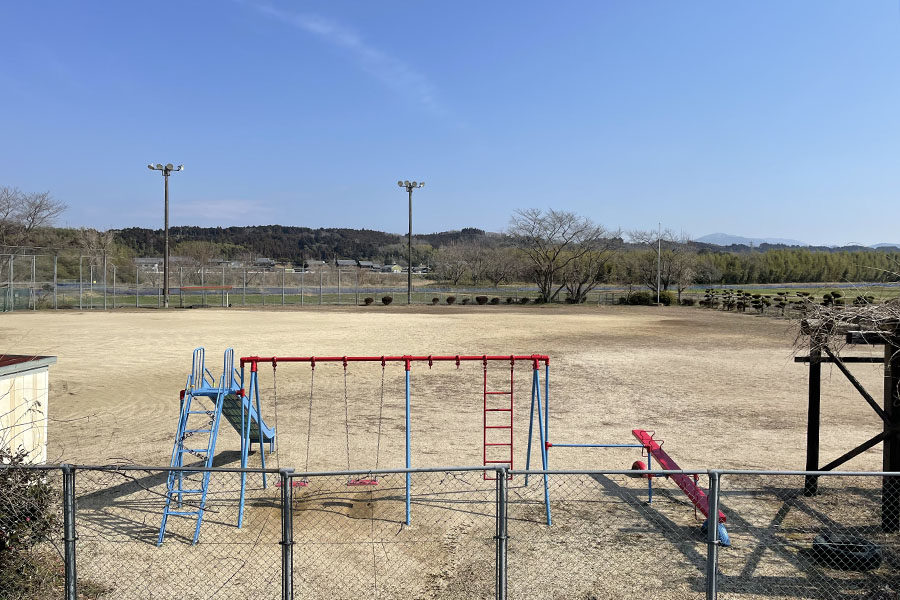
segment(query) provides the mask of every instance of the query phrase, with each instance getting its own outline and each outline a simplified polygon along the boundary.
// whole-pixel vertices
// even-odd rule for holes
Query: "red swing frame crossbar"
[[[332,356],[282,357],[278,356],[264,357],[256,356],[240,357],[240,363],[242,367],[247,363],[251,364],[251,368],[259,363],[268,363],[291,362],[315,364],[321,362],[337,362],[341,363],[358,362],[398,362],[405,363],[408,369],[411,362],[428,362],[430,367],[433,362],[453,362],[490,361],[530,361],[536,364],[549,365],[550,356],[534,354],[532,355],[415,355],[391,356]]]
[[[242,378],[245,365],[249,363],[252,381],[257,375],[259,363],[272,364],[274,370],[279,363],[308,363],[314,370],[317,363],[342,363],[345,370],[350,362],[379,362],[383,365],[389,362],[404,364],[406,375],[405,429],[406,441],[405,446],[406,452],[405,462],[407,470],[411,468],[410,419],[410,377],[413,363],[427,363],[430,369],[436,362],[448,362],[455,363],[458,369],[462,362],[481,362],[486,367],[489,362],[508,362],[512,370],[516,362],[530,362],[535,373],[532,385],[536,385],[538,369],[542,363],[549,372],[550,356],[542,354],[520,355],[412,355],[350,356],[268,356],[248,356],[240,358]],[[410,525],[411,499],[411,474],[406,472],[406,513],[405,524]],[[547,475],[544,474],[544,493],[547,512],[547,525],[551,524]],[[546,442],[547,431],[545,423],[539,429],[542,443]],[[542,449],[542,465],[546,469],[546,449]],[[487,400],[488,392],[485,379],[485,416],[487,411]],[[357,480],[356,485],[371,485],[370,481]],[[535,395],[533,389],[532,400],[532,419],[533,417]],[[538,413],[540,418],[540,393],[538,388]],[[529,431],[529,456],[531,445],[531,425]],[[487,455],[485,450],[485,466],[487,466]],[[547,398],[545,398],[545,411],[547,411]],[[512,452],[512,441],[508,444]],[[512,401],[512,394],[510,390],[510,404]]]

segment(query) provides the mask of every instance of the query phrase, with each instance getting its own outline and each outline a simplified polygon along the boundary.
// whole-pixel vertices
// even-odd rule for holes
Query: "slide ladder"
[[[168,472],[165,504],[157,544],[163,544],[168,516],[176,516],[196,519],[192,543],[197,544],[206,506],[211,473],[176,470],[182,467],[212,467],[222,416],[237,431],[241,439],[241,467],[246,469],[252,444],[260,444],[261,467],[266,468],[264,446],[268,442],[270,453],[274,451],[275,429],[267,425],[261,418],[259,387],[255,370],[251,374],[249,394],[243,389],[243,374],[234,368],[234,351],[230,348],[225,351],[222,376],[217,381],[205,366],[205,350],[201,347],[193,351],[192,369],[182,393],[179,422],[170,464],[174,470]],[[247,474],[242,471],[238,527],[242,526]],[[262,477],[263,488],[268,487],[264,473]]]
[[[179,422],[170,462],[170,467],[212,467],[214,454],[226,391],[223,377],[219,385],[215,387],[213,375],[205,368],[205,352],[203,348],[196,348],[193,354],[192,371],[182,392]],[[164,539],[166,524],[169,516],[194,518],[196,522],[192,543],[197,543],[205,509],[211,472],[168,471],[166,498],[157,545],[161,545]]]
[[[509,389],[500,391],[488,391],[488,382],[487,359],[483,361],[484,380],[483,390],[484,396],[483,411],[483,465],[502,464],[508,464],[511,470],[513,467],[513,417],[514,395],[514,362],[510,360]],[[484,471],[483,476],[485,480],[493,480],[497,477],[489,474],[496,471]]]

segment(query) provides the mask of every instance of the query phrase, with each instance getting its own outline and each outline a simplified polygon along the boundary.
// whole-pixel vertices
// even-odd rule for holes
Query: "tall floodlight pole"
[[[408,243],[408,293],[407,304],[411,305],[412,275],[412,252],[411,248],[412,232],[412,197],[414,189],[424,187],[425,182],[420,182],[404,180],[397,182],[399,187],[404,188],[408,191],[409,207],[409,220]]]
[[[163,305],[166,310],[169,306],[168,268],[169,258],[169,237],[168,233],[169,225],[169,176],[171,172],[183,171],[184,165],[179,165],[176,167],[171,163],[164,165],[160,163],[154,164],[147,164],[148,169],[160,171],[164,177],[165,183],[164,235],[164,239],[163,290]]]
[[[660,303],[660,298],[661,276],[661,222],[658,223],[658,259],[657,282],[657,305],[661,304]]]

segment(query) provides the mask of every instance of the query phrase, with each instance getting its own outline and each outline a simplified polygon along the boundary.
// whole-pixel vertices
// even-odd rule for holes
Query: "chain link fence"
[[[707,495],[711,513],[717,506],[725,517],[724,528],[706,527],[702,501],[693,502],[681,489],[676,473],[644,472],[486,471],[479,467],[352,473],[294,474],[290,471],[209,469],[210,483],[198,545],[191,545],[196,519],[170,516],[161,546],[157,542],[171,469],[136,467],[28,467],[4,465],[0,469],[0,597],[4,600],[31,598],[406,598],[615,598],[635,596],[669,599],[704,598],[797,598],[895,600],[900,597],[900,476],[875,473],[698,472],[693,480]],[[240,528],[240,478],[246,477],[246,503]]]
[[[275,267],[200,266],[173,259],[170,263],[168,278],[170,306],[188,308],[253,306],[378,305],[407,302],[407,274],[400,272],[380,272],[362,268],[319,265],[306,270]],[[0,312],[52,309],[106,310],[117,308],[154,308],[163,306],[163,266],[152,259],[125,259],[109,256],[94,256],[68,253],[50,254],[0,254]],[[528,285],[489,287],[470,285],[450,286],[426,279],[422,274],[414,273],[411,299],[414,304],[456,305],[484,303],[501,305],[534,303],[538,296],[537,288]],[[590,293],[585,304],[610,305],[619,303],[631,293],[625,290],[603,288]],[[682,297],[696,304],[703,295],[697,291],[684,293]]]

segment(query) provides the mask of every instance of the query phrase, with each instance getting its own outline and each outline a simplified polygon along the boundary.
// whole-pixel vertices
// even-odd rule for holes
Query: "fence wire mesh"
[[[547,475],[552,523],[548,527],[542,475],[523,476],[517,474],[509,486],[509,598],[618,598],[636,596],[659,598],[698,598],[705,587],[706,541],[701,529],[703,518],[675,485],[665,478],[654,478],[652,502],[648,502],[648,480],[640,476],[593,474],[555,474]],[[704,475],[698,485],[706,486]]]
[[[616,473],[559,473],[546,475],[552,525],[547,524],[543,474],[518,472],[502,485],[507,495],[498,494],[499,481],[485,480],[482,469],[410,472],[410,525],[406,524],[406,472],[359,475],[334,474],[292,477],[289,488],[279,487],[280,475],[255,472],[212,471],[198,545],[192,545],[195,518],[169,516],[163,545],[157,545],[170,472],[154,468],[76,467],[72,495],[64,496],[63,469],[0,465],[0,600],[65,597],[67,556],[77,565],[78,598],[384,598],[618,598],[638,595],[656,598],[786,598],[897,600],[900,596],[900,475],[788,475],[756,472],[720,474],[719,506],[725,516],[730,545],[718,547],[717,594],[709,591],[710,548],[702,514],[671,478],[653,477],[652,502],[648,502],[648,479]],[[73,499],[74,539],[65,535],[66,497]],[[238,528],[241,475],[247,479],[243,527]],[[284,517],[291,517],[292,544],[282,545]],[[696,486],[708,490],[709,476],[699,475]],[[282,498],[290,493],[293,502],[284,506]]]
[[[807,495],[805,476],[727,474],[722,476],[720,503],[725,514],[732,545],[719,554],[718,590],[720,598],[801,598],[889,600],[900,598],[900,540],[896,507],[891,518],[890,499],[900,494],[900,478],[875,476],[839,476],[819,477],[817,494]],[[883,513],[883,500],[887,501],[888,511]]]
[[[281,597],[281,491],[275,486],[279,476],[271,474],[266,475],[267,488],[263,488],[263,474],[246,472],[246,505],[242,528],[237,528],[240,497],[240,472],[211,472],[199,544],[192,545],[196,518],[169,516],[163,545],[157,547],[167,488],[168,472],[155,470],[100,470],[78,469],[76,476],[76,526],[79,581],[88,581],[104,590],[104,597],[128,599],[171,598],[248,598],[273,599]],[[192,510],[199,502],[198,495],[186,496],[181,510]],[[189,474],[181,489],[194,487],[189,480],[202,474]]]
[[[482,471],[448,472],[411,473],[411,523],[406,525],[406,476],[403,472],[377,476],[377,485],[353,485],[353,476],[325,476],[302,480],[307,485],[294,488],[294,592],[296,598],[356,599],[361,598],[494,598],[496,482],[484,480]]]
[[[64,576],[63,563],[63,552],[62,477],[59,470],[51,471],[17,468],[0,469],[0,600],[21,600],[35,598],[63,597]]]

